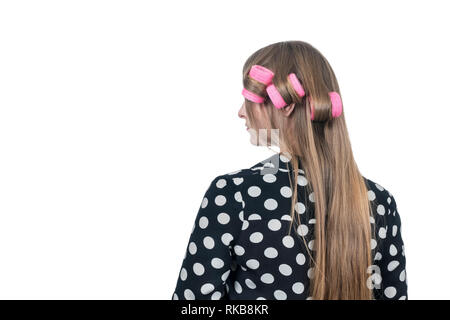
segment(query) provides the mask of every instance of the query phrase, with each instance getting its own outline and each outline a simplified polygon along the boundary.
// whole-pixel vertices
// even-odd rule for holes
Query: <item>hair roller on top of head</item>
[[[331,101],[332,107],[332,115],[334,118],[339,117],[342,113],[342,101],[340,96],[339,93],[333,91],[328,93]]]
[[[278,109],[282,108],[287,105],[287,104],[273,83],[266,88],[266,90],[275,107]],[[294,89],[300,97],[301,97],[305,96],[305,92],[300,82],[295,74],[296,73],[290,73],[288,77],[289,82],[290,82]]]
[[[274,73],[269,69],[259,65],[253,65],[250,70],[249,75],[251,78],[266,85],[270,84],[274,75]],[[244,97],[253,102],[258,103],[263,103],[266,99],[256,94],[251,92],[245,88],[243,88],[242,93]]]
[[[340,96],[339,93],[333,91],[328,93],[328,94],[330,98],[332,109],[332,117],[335,118],[339,117],[342,113],[342,101]],[[310,102],[311,116],[311,120],[314,120],[314,106],[313,106],[311,98],[309,97]]]
[[[249,75],[253,79],[266,85],[270,84],[273,78],[274,74],[271,70],[262,66],[258,65],[253,65],[250,70]]]
[[[249,91],[245,88],[243,88],[242,93],[243,96],[247,99],[253,102],[258,103],[263,103],[265,99],[254,93]]]
[[[273,83],[266,87],[266,89],[267,93],[275,107],[275,108],[279,109],[282,108],[288,104],[284,101],[284,100],[279,92],[276,88],[274,84]]]
[[[300,82],[295,74],[296,73],[290,73],[288,77],[290,82],[294,89],[300,97],[301,97],[305,96],[305,92]]]

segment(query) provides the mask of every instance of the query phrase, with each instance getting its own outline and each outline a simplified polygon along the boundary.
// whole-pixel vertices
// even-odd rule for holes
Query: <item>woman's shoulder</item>
[[[395,203],[394,195],[383,185],[373,180],[363,176],[364,181],[365,180],[368,191],[368,199],[376,205],[378,214],[383,214],[387,211],[393,208],[393,206]]]
[[[276,166],[279,162],[279,154],[274,155],[269,157],[245,167],[236,170],[230,171],[217,175],[212,179],[211,184],[213,185],[217,184],[222,185],[229,181],[233,183],[236,187],[240,185],[245,181],[257,179],[267,174],[279,172],[286,172],[287,170],[282,167]]]

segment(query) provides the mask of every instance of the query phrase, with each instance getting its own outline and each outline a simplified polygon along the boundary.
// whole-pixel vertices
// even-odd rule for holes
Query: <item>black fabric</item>
[[[298,235],[303,234],[310,249],[314,249],[314,194],[307,194],[306,190],[307,180],[300,164],[298,187],[298,198],[296,208],[301,215],[301,226],[294,222],[289,236],[291,193],[288,174],[293,174],[291,160],[280,153],[278,153],[249,168],[218,176],[213,179],[202,200],[188,243],[172,299],[189,299],[254,300],[311,299],[308,295],[310,280],[314,275],[303,239]],[[373,262],[368,271],[368,284],[373,290],[375,299],[408,299],[407,292],[406,261],[403,241],[401,235],[401,222],[394,197],[389,191],[371,180],[364,178],[369,191],[368,196],[374,212],[371,224],[376,236],[371,242]]]

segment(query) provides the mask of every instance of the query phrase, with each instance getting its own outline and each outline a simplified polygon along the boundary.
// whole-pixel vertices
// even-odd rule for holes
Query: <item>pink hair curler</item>
[[[339,93],[333,91],[328,93],[331,102],[332,108],[332,117],[335,118],[339,117],[342,113],[342,101],[340,97]],[[310,102],[311,114],[311,120],[314,120],[314,107],[311,100],[311,97],[309,97]]]
[[[269,69],[259,65],[253,65],[250,70],[249,74],[251,78],[266,85],[270,84],[274,75],[274,73]]]
[[[242,93],[245,98],[253,102],[258,103],[263,103],[265,99],[262,97],[249,91],[245,88],[243,88]]]
[[[251,78],[266,85],[270,84],[274,75],[274,73],[269,69],[259,65],[253,65],[250,70],[249,75]],[[242,91],[243,96],[247,99],[253,102],[258,103],[263,103],[266,99],[244,88]]]
[[[267,92],[275,107],[278,109],[282,108],[288,104],[284,101],[284,100],[279,92],[276,88],[274,84],[272,82],[266,89]],[[289,74],[288,79],[296,92],[301,97],[305,96],[305,92],[300,82],[295,74],[296,73],[293,73]]]
[[[283,108],[287,104],[284,100],[279,92],[276,88],[274,84],[273,83],[268,86],[267,86],[266,90],[272,102],[277,109]]]
[[[305,92],[300,82],[295,74],[296,73],[290,73],[288,77],[289,80],[294,89],[300,97],[301,97],[305,96]]]
[[[342,113],[342,101],[340,95],[336,92],[332,91],[334,92],[329,92],[329,96],[332,104],[332,115],[334,118],[339,117]]]

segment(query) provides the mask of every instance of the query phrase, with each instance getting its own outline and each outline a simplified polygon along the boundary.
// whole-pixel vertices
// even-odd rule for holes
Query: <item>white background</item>
[[[0,1],[0,299],[171,299],[193,223],[204,193],[212,179],[218,175],[249,166],[273,154],[266,148],[251,145],[243,120],[236,115],[242,102],[242,66],[246,58],[256,50],[271,43],[286,40],[303,40],[315,46],[330,62],[338,78],[354,154],[361,172],[394,194],[402,220],[410,299],[449,299],[450,280],[447,276],[450,215],[449,205],[449,120],[450,115],[448,17],[444,1],[232,1]]]

